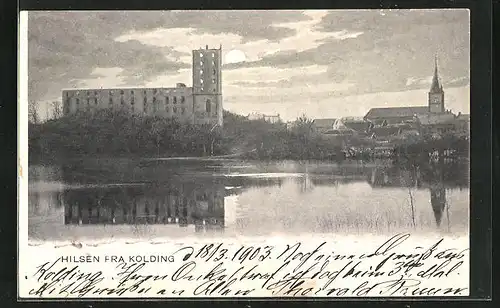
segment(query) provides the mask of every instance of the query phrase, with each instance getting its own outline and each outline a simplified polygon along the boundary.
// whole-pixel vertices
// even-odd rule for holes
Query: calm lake
[[[283,234],[387,234],[397,232],[442,232],[467,235],[469,227],[469,173],[467,164],[444,164],[404,168],[385,161],[373,163],[347,162],[339,164],[327,163],[274,162],[268,163],[231,160],[205,160],[171,159],[160,160],[97,159],[75,161],[59,166],[29,166],[29,240],[63,240],[129,238],[144,239],[195,236],[257,236]]]

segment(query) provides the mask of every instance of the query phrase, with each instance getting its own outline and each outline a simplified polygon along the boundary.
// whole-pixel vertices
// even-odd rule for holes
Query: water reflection
[[[224,229],[224,184],[208,181],[201,184],[192,182],[154,185],[141,185],[129,187],[112,187],[96,189],[68,189],[64,190],[65,208],[65,224],[174,224],[185,227],[191,224],[196,226],[195,230],[199,232],[209,229]]]
[[[450,164],[439,163],[434,164],[417,165],[406,168],[399,166],[389,166],[376,168],[372,169],[371,175],[368,181],[374,188],[393,187],[404,187],[408,189],[411,198],[411,188],[420,189],[428,189],[430,193],[430,201],[436,224],[439,228],[441,224],[443,213],[448,206],[446,196],[446,189],[460,188],[459,189],[467,188],[469,184],[468,179],[468,166],[464,164],[448,163]]]
[[[454,225],[461,229],[468,228],[468,164],[434,164],[414,166],[404,166],[382,163],[371,165],[361,164],[291,164],[245,165],[219,163],[206,166],[195,164],[154,164],[138,166],[111,166],[102,171],[102,167],[94,166],[63,167],[58,181],[41,177],[30,177],[30,182],[36,189],[29,189],[29,213],[30,224],[49,225],[174,225],[183,228],[193,225],[195,232],[224,231],[229,227],[240,233],[252,233],[280,231],[334,232],[344,230],[379,232],[383,230],[404,229],[429,226],[440,227],[445,219],[448,227]],[[48,219],[59,209],[63,210],[63,221],[55,222]],[[450,203],[455,205],[450,212]]]

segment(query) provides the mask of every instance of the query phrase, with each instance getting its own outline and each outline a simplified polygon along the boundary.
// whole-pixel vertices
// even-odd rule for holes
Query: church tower
[[[429,93],[428,103],[429,107],[429,113],[445,113],[444,100],[444,93],[443,88],[439,81],[438,69],[437,60],[437,56],[436,54],[435,63],[435,68],[431,86]]]
[[[222,127],[223,123],[222,88],[221,72],[222,64],[222,46],[218,49],[209,49],[207,45],[205,49],[193,50],[193,69],[192,73],[193,81],[193,98],[194,124],[210,125]]]

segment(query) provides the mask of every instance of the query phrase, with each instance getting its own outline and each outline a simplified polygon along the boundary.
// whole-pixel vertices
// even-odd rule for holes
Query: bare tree
[[[30,123],[37,124],[39,123],[39,117],[37,109],[37,104],[33,102],[30,102],[28,106],[28,120]]]
[[[304,115],[303,115],[296,119],[294,130],[298,133],[302,135],[303,135],[307,140],[314,130],[314,121],[308,118]]]
[[[61,102],[57,101],[54,101],[51,103],[52,107],[52,117],[53,119],[57,119],[61,117],[62,117],[62,115]]]

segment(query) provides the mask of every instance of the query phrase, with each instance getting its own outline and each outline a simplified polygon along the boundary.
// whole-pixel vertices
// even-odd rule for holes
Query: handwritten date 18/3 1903
[[[241,264],[246,261],[263,261],[271,258],[271,253],[274,247],[272,246],[242,246],[233,253],[228,251],[228,249],[223,246],[223,243],[212,243],[203,245],[200,249],[196,249],[191,246],[184,247],[174,252],[173,255],[184,254],[182,258],[183,261],[194,260],[198,260],[207,262],[211,260],[214,262],[218,262],[224,260],[229,260],[232,262],[237,262]]]

